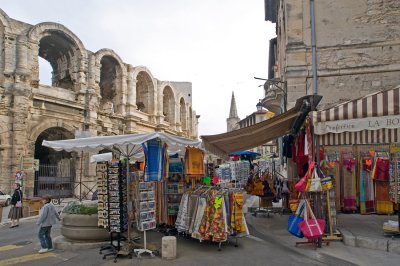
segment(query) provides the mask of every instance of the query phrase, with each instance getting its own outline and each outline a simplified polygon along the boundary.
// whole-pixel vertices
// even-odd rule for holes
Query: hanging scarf
[[[166,148],[160,140],[154,139],[147,142],[143,144],[142,143],[145,156],[145,163],[146,161],[145,170],[145,178],[144,176],[145,181],[161,181],[163,176],[164,163],[165,159],[165,154]]]

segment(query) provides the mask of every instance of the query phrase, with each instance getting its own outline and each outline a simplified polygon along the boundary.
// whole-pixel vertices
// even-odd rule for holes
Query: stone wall
[[[336,0],[334,1],[315,1],[315,14],[317,57],[318,87],[318,94],[323,95],[321,108],[330,106],[341,101],[354,99],[375,91],[392,88],[400,83],[400,26],[400,0]],[[288,84],[288,101],[293,104],[296,99],[307,94],[313,94],[312,78],[311,35],[309,1],[281,0],[278,12],[277,38],[278,49],[276,78],[287,80]]]
[[[194,139],[198,137],[197,131],[198,117],[192,106],[192,86],[190,82],[173,82],[157,80],[146,66],[134,66],[125,62],[111,49],[102,49],[96,52],[89,51],[74,33],[61,24],[49,22],[32,25],[9,18],[7,14],[0,9],[0,190],[10,192],[14,179],[14,173],[18,170],[24,170],[26,174],[24,187],[27,197],[34,194],[34,175],[33,163],[36,142],[41,134],[53,128],[67,132],[64,136],[73,136],[76,130],[89,130],[92,136],[162,131]],[[39,79],[39,57],[49,62],[53,69],[51,85],[43,85]],[[84,174],[84,181],[92,182],[95,175],[94,168],[87,161],[89,154],[84,154],[85,159]],[[74,160],[78,163],[80,154],[73,154]],[[81,169],[78,164],[75,169]],[[56,135],[51,138],[57,139]]]

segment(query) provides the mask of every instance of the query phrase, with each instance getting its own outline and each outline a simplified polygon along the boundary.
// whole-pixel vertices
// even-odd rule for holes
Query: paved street
[[[253,265],[323,265],[315,261],[311,260],[301,254],[282,248],[282,246],[255,238],[247,238],[239,240],[239,247],[236,248],[232,245],[225,246],[221,252],[217,252],[217,246],[207,243],[200,243],[192,239],[179,239],[178,246],[178,259],[171,261],[162,261],[163,265],[211,265],[215,263],[219,265]],[[31,266],[54,265],[115,265],[111,259],[103,260],[97,249],[82,250],[77,252],[61,251],[56,251],[44,254],[38,254],[39,245],[36,237],[37,229],[33,219],[22,223],[18,228],[10,229],[6,226],[0,227],[0,265],[27,265]],[[131,260],[127,258],[122,258],[118,260],[118,265],[159,265],[162,259],[158,258],[153,259],[147,258],[139,260],[135,257]],[[55,236],[59,234],[59,225],[56,225],[51,235]],[[150,237],[160,241],[161,236],[157,233],[153,233]]]

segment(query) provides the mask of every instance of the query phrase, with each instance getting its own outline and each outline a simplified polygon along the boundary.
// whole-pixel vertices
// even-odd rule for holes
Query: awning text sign
[[[371,117],[365,118],[344,120],[340,120],[320,122],[314,124],[314,130],[315,134],[320,135],[331,133],[355,132],[363,130],[376,130],[385,128],[389,129],[400,128],[400,115],[395,115],[393,116]]]

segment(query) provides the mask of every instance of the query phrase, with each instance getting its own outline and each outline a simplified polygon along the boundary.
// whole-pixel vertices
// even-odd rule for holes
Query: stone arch
[[[182,130],[187,130],[187,119],[186,106],[185,99],[182,97],[181,96],[179,103],[180,109],[179,107],[180,113],[180,119]]]
[[[31,141],[35,141],[42,132],[49,128],[57,127],[62,128],[74,134],[75,130],[79,129],[78,128],[77,126],[74,126],[70,124],[63,121],[52,119],[53,120],[48,120],[37,125],[30,130],[30,133],[28,139]]]
[[[122,106],[124,106],[124,101],[127,93],[125,83],[126,85],[127,71],[125,65],[121,59],[113,50],[109,49],[102,49],[95,53],[95,60],[96,82],[99,88],[99,92],[102,98],[100,104],[100,110],[105,111],[105,112],[110,111],[109,105],[111,105],[118,108],[118,112],[121,113]],[[112,111],[116,111],[116,108],[112,108]]]
[[[38,56],[39,56],[48,61],[53,68],[52,77],[52,85],[55,86],[78,91],[80,90],[83,84],[86,84],[87,63],[88,57],[86,49],[80,39],[72,32],[64,26],[58,23],[44,22],[45,23],[40,23],[32,27],[27,34],[28,39],[32,46],[31,49],[32,53],[31,55],[33,64],[32,67],[32,80],[39,82],[39,73]]]
[[[136,105],[138,110],[146,113],[154,116],[156,112],[155,108],[156,94],[156,87],[155,80],[151,73],[147,68],[143,66],[139,66],[134,69],[133,74],[133,79],[136,80]]]
[[[164,120],[170,123],[170,124],[174,124],[176,120],[175,105],[176,107],[175,95],[176,95],[174,87],[168,82],[169,83],[162,83],[161,87],[162,97],[162,111],[164,116]]]

